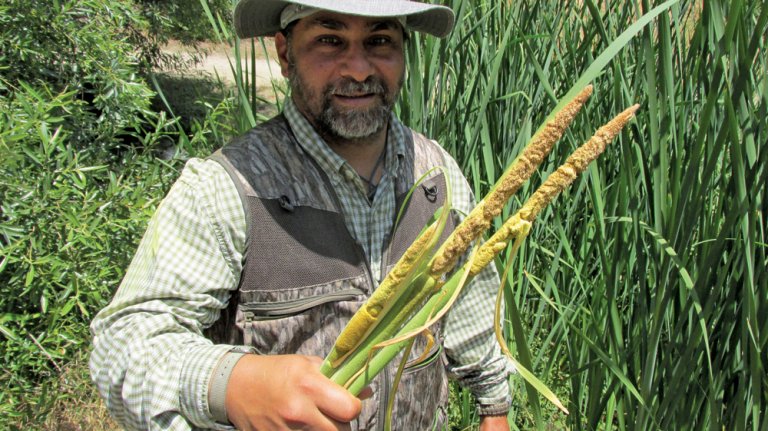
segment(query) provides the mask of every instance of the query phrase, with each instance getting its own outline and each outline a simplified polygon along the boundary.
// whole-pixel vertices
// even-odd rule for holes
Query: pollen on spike
[[[560,138],[593,92],[593,85],[588,85],[567,104],[554,114],[554,118],[546,123],[542,129],[534,135],[531,141],[505,172],[489,194],[473,209],[464,221],[454,231],[440,248],[436,254],[430,266],[430,272],[434,277],[438,277],[453,269],[460,256],[468,250],[472,242],[483,234],[490,226],[493,219],[499,215],[509,199],[535,171],[549,153],[554,145]]]
[[[589,141],[574,151],[568,158],[565,163],[549,176],[529,199],[519,211],[520,217],[525,220],[532,221],[544,207],[550,203],[558,194],[572,183],[578,175],[582,173],[587,167],[592,162],[604,151],[607,146],[619,133],[632,117],[640,106],[636,104],[622,112],[597,130]]]

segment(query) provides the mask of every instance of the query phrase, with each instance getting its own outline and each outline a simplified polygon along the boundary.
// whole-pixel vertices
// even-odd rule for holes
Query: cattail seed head
[[[408,248],[396,265],[387,275],[380,285],[376,288],[371,296],[354,315],[338,337],[329,358],[330,362],[334,363],[343,358],[350,352],[358,346],[361,341],[376,325],[380,315],[384,309],[384,304],[390,303],[399,292],[400,285],[403,281],[414,268],[427,245],[435,233],[436,225],[432,224]]]
[[[520,218],[531,222],[545,206],[574,181],[576,177],[584,171],[590,163],[598,157],[634,115],[640,105],[634,105],[621,113],[598,130],[589,141],[574,151],[564,164],[548,177],[519,211]]]
[[[569,103],[564,106],[533,138],[523,151],[502,176],[491,191],[470,213],[467,217],[453,232],[437,252],[431,264],[430,269],[432,276],[437,278],[453,269],[460,256],[468,250],[472,242],[490,227],[492,220],[500,214],[504,206],[509,199],[533,173],[553,147],[554,143],[560,138],[592,93],[593,87],[589,84]]]

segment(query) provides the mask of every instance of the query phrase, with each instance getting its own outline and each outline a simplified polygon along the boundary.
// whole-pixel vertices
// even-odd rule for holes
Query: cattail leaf
[[[580,91],[597,77],[602,72],[605,67],[637,34],[657,16],[671,7],[680,0],[670,0],[654,8],[644,15],[622,33],[596,58],[560,100],[550,114],[536,133],[539,133],[547,122],[553,118],[566,104],[573,100]]]
[[[591,351],[600,358],[603,364],[607,366],[615,376],[636,399],[641,406],[645,406],[645,402],[634,384],[629,379],[616,362],[604,351],[598,346],[576,326],[566,321],[574,333],[579,335],[585,343],[589,346]],[[537,292],[543,292],[543,290],[534,279],[526,274],[526,278],[529,283],[536,288]],[[560,310],[556,309],[559,314]]]
[[[564,413],[569,414],[568,410],[554,393],[530,371],[513,358],[510,358],[514,365],[519,375],[530,385],[543,396]]]

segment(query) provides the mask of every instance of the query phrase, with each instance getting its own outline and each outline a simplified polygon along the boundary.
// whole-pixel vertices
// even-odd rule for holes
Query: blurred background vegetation
[[[766,406],[768,395],[768,267],[765,212],[768,199],[768,55],[768,10],[762,2],[679,0],[630,41],[594,81],[595,93],[573,126],[508,211],[512,212],[565,157],[600,125],[627,106],[640,102],[641,112],[604,156],[541,216],[514,262],[507,282],[505,327],[511,351],[565,401],[571,415],[559,413],[513,376],[513,429],[632,430],[768,430]],[[263,105],[279,106],[284,86],[256,89],[254,67],[269,41],[234,41],[229,26],[231,0],[181,2],[177,0],[4,0],[0,5],[0,385],[0,429],[113,429],[88,381],[89,319],[110,300],[151,214],[189,157],[203,156],[264,119]],[[398,111],[406,123],[440,141],[460,162],[479,196],[485,193],[562,96],[605,48],[657,3],[649,1],[452,1],[459,25],[449,38],[439,41],[414,35],[408,48],[409,70]],[[190,63],[161,49],[171,39],[191,45],[211,40],[233,45],[234,86],[170,79],[157,70],[184,70]],[[476,421],[468,394],[454,388],[453,428],[471,428]]]

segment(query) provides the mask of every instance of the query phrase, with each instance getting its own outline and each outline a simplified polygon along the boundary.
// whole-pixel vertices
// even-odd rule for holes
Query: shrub
[[[48,91],[71,100],[68,111],[59,113],[69,133],[68,140],[81,149],[101,149],[113,151],[131,137],[124,134],[137,123],[145,121],[143,117],[150,113],[149,106],[153,92],[138,74],[143,70],[148,70],[152,62],[151,43],[144,35],[148,26],[129,0],[70,0],[55,2],[36,0],[7,0],[4,6],[0,7],[0,72],[7,83],[0,94],[6,97],[19,90],[21,83],[25,82],[35,86],[44,84]],[[136,49],[143,46],[151,48]]]
[[[208,20],[207,13],[199,0],[186,1],[174,0],[136,0],[141,5],[144,15],[150,23],[152,31],[163,39],[179,39],[182,43],[189,44],[214,39],[215,33]],[[207,7],[211,14],[227,26],[231,26],[232,0],[207,0]]]
[[[0,430],[10,423],[40,423],[47,417],[50,407],[60,402],[61,394],[45,389],[54,384],[73,358],[82,358],[89,345],[88,325],[93,315],[109,301],[155,208],[177,176],[186,155],[205,155],[212,151],[212,145],[226,139],[226,131],[215,124],[228,111],[225,103],[212,108],[203,124],[196,124],[191,137],[178,133],[174,123],[161,114],[151,116],[153,122],[136,124],[132,133],[135,144],[123,150],[118,160],[106,152],[78,150],[63,113],[76,111],[81,103],[72,99],[72,92],[54,93],[45,86],[25,85],[10,97],[0,98],[0,301],[1,360],[0,383],[7,389],[0,393]],[[0,88],[7,86],[0,77]],[[177,149],[168,154],[169,147]]]
[[[72,98],[73,91],[55,93],[45,86],[34,87],[27,85],[0,101],[0,146],[3,154],[0,166],[0,200],[3,209],[0,224],[0,330],[4,341],[0,349],[3,365],[0,379],[7,389],[3,394],[0,417],[10,419],[21,414],[30,414],[38,402],[29,399],[38,383],[57,373],[72,354],[85,348],[89,339],[87,325],[90,318],[108,299],[129,258],[131,245],[135,242],[158,197],[163,194],[174,173],[172,166],[152,163],[152,152],[125,152],[119,163],[110,163],[100,151],[79,151],[74,137],[78,132],[70,128],[63,113],[77,111],[82,103]],[[142,144],[151,148],[168,132],[145,134]],[[166,121],[159,116],[155,125],[158,130],[167,130]]]
[[[225,112],[227,104],[206,107],[211,113],[202,124],[194,123],[191,138],[180,132],[176,122],[150,110],[154,93],[141,77],[150,61],[140,49],[147,25],[129,0],[80,0],[50,1],[8,0],[0,8],[0,340],[0,385],[0,430],[42,423],[51,407],[64,395],[52,390],[72,359],[87,356],[89,340],[88,323],[110,298],[155,207],[175,179],[184,160],[179,154],[208,154],[212,143],[220,140],[208,138],[213,123]]]

